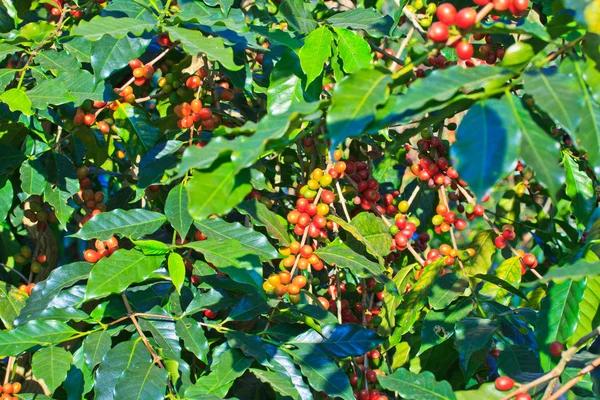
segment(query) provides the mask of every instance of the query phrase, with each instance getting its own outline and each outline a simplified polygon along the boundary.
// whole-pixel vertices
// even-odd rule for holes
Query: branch
[[[29,284],[31,283],[31,281],[25,277],[26,276],[19,271],[5,264],[0,262],[0,266],[6,268],[15,273],[19,275],[23,280]]]
[[[377,46],[371,41],[368,41],[368,42],[372,49],[379,53],[383,55],[383,58],[385,58],[389,59],[393,61],[400,66],[404,64],[402,60],[397,57],[387,53],[383,50]]]
[[[567,364],[579,350],[579,348],[590,340],[600,335],[600,325],[591,332],[581,338],[571,347],[562,353],[560,362],[551,371],[529,383],[521,386],[515,391],[502,398],[502,400],[508,400],[520,393],[524,393],[538,385],[556,378],[560,377],[567,365]],[[593,364],[598,360],[594,360]],[[593,369],[598,365],[595,365]]]
[[[69,11],[69,7],[63,7],[63,9],[59,19],[56,27],[52,33],[48,37],[44,38],[40,44],[36,47],[30,55],[22,69],[17,87],[19,89],[22,85],[25,74],[29,65],[37,54],[43,47],[46,43],[55,37],[60,31],[65,20],[65,16]]]

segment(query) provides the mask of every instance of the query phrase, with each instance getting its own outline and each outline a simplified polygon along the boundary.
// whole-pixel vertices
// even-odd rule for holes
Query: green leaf
[[[182,238],[186,237],[193,220],[188,211],[188,195],[184,185],[180,184],[171,189],[166,199],[164,211],[167,219]]]
[[[354,30],[365,30],[370,36],[375,37],[387,36],[394,27],[394,20],[389,16],[383,16],[374,8],[359,8],[337,13],[327,19],[327,23],[335,27],[348,28]]]
[[[126,36],[120,39],[117,39],[107,35],[101,39],[92,43],[90,52],[91,58],[91,63],[94,73],[97,82],[107,79],[111,74],[127,66],[130,60],[140,57],[150,43],[150,39]]]
[[[470,190],[479,198],[483,197],[497,181],[513,171],[517,158],[517,150],[521,139],[520,132],[512,121],[509,106],[500,100],[490,99],[474,103],[462,120],[456,133],[457,141],[451,146],[452,154],[458,161],[456,165],[462,179],[468,182]]]
[[[94,396],[95,400],[111,400],[115,399],[115,387],[120,377],[129,369],[136,365],[145,364],[150,360],[150,356],[141,339],[136,339],[119,343],[105,354],[96,373]]]
[[[14,54],[14,53],[23,50],[19,47],[11,44],[5,43],[1,43],[0,46],[0,61],[5,61],[3,60],[7,57],[6,56]]]
[[[212,218],[195,223],[195,226],[204,233],[207,237],[221,241],[237,242],[239,245],[247,248],[249,252],[258,255],[264,261],[268,261],[278,257],[278,252],[270,243],[266,237],[260,233],[237,222],[229,223],[219,218]]]
[[[451,305],[443,311],[428,311],[421,327],[421,345],[418,354],[420,355],[433,347],[438,345],[451,338],[454,334],[455,324],[468,316],[473,311],[474,305],[470,299],[465,298]]]
[[[452,400],[456,399],[450,384],[445,381],[437,382],[434,375],[430,372],[426,371],[419,374],[412,373],[406,369],[402,368],[395,371],[393,374],[379,377],[378,380],[383,388],[398,393],[405,399],[426,400]]]
[[[397,335],[402,335],[408,332],[412,327],[419,317],[420,311],[425,305],[429,291],[439,276],[444,267],[445,257],[443,257],[438,260],[424,267],[424,271],[408,293],[404,295],[404,299],[396,313],[396,317]]]
[[[71,286],[82,280],[87,279],[93,265],[86,262],[74,262],[76,263],[67,264],[52,270],[46,280],[38,283],[32,292],[25,306],[16,321],[16,325],[21,325],[28,321],[37,318],[51,303],[59,294],[62,290]]]
[[[46,187],[44,193],[44,199],[54,210],[56,216],[61,225],[62,229],[66,229],[67,223],[71,216],[74,211],[74,209],[68,205],[68,200],[72,197],[68,192],[61,190],[57,187],[54,189],[50,183],[46,183]]]
[[[58,82],[64,85],[69,94],[74,97],[73,104],[76,107],[80,106],[87,100],[102,101],[104,98],[105,84],[95,84],[94,76],[86,70],[82,69],[77,69],[70,72],[61,74],[57,79]]]
[[[596,262],[589,262],[584,259],[580,259],[571,264],[560,267],[555,267],[549,270],[543,278],[543,282],[554,281],[559,282],[571,279],[578,280],[588,277],[592,277],[600,275],[600,263]]]
[[[268,313],[271,308],[264,298],[255,293],[245,295],[232,309],[228,316],[228,319],[236,321],[248,321],[253,319],[260,315]]]
[[[526,373],[540,373],[542,372],[537,352],[525,345],[506,345],[498,358],[498,371],[501,375],[505,375],[515,379],[517,379]]]
[[[171,250],[171,246],[159,241],[153,240],[132,240],[133,244],[146,255],[163,255],[169,253]]]
[[[335,358],[356,357],[373,349],[382,343],[383,339],[375,332],[356,324],[348,323],[350,324],[335,324],[323,326],[321,332],[311,329],[299,335],[287,342],[306,352],[319,352]]]
[[[269,210],[266,205],[262,204],[257,199],[253,199],[241,203],[236,207],[240,213],[251,216],[253,225],[264,227],[269,235],[273,238],[277,240],[280,245],[285,247],[289,246],[290,242],[289,235],[286,228],[287,221],[282,217]]]
[[[12,82],[17,71],[13,69],[0,68],[0,88],[3,92],[7,86]]]
[[[5,220],[12,207],[13,199],[13,189],[12,184],[10,180],[5,180],[4,182],[0,182],[0,220]]]
[[[91,372],[98,365],[109,350],[111,350],[112,345],[111,334],[109,330],[103,330],[101,331],[95,332],[86,337],[83,343],[83,350],[85,357],[85,362]]]
[[[208,240],[192,242],[184,245],[184,247],[191,248],[204,254],[207,262],[214,264],[217,269],[223,273],[227,274],[230,278],[236,282],[250,285],[256,287],[261,293],[265,293],[262,289],[262,266],[257,255],[253,253],[251,249],[234,240],[220,241],[216,239],[208,238]]]
[[[66,74],[71,75],[77,72],[81,67],[81,62],[67,51],[45,50],[37,53],[35,60],[39,63],[40,67],[47,71],[51,71],[56,76]]]
[[[465,271],[468,277],[473,277],[478,274],[485,274],[491,268],[493,256],[496,252],[496,248],[494,244],[495,235],[492,229],[488,230],[484,230],[477,232],[477,233],[468,247],[475,249],[475,255],[470,260],[470,264],[465,264]]]
[[[412,83],[405,94],[392,96],[386,104],[376,112],[376,126],[381,127],[393,125],[401,122],[409,122],[416,112],[410,110],[417,110],[432,101],[443,102],[451,98],[461,90],[470,91],[479,89],[487,83],[497,80],[502,81],[508,79],[513,73],[508,70],[496,67],[482,66],[468,70],[458,66],[453,66],[445,69],[434,70],[426,79],[418,79]]]
[[[347,77],[335,86],[332,97],[332,105],[327,115],[327,126],[331,140],[331,148],[335,148],[347,138],[359,136],[370,122],[374,120],[377,105],[386,102],[389,94],[388,84],[392,82],[391,76],[379,70],[373,69],[365,69],[357,72],[353,75]]]
[[[581,169],[579,165],[571,155],[563,151],[563,164],[565,168],[566,184],[565,192],[571,199],[571,210],[581,223],[586,224],[588,223],[593,212],[596,207],[596,196],[592,179],[588,175],[585,170]]]
[[[86,291],[86,299],[90,299],[102,297],[114,293],[120,293],[133,283],[143,282],[146,279],[163,263],[164,256],[147,256],[136,250],[130,250],[120,249],[107,258],[103,258],[95,264],[90,274]]]
[[[333,41],[333,35],[327,26],[323,26],[313,31],[306,37],[305,42],[299,53],[300,63],[303,70],[307,77],[306,85],[310,84],[313,80],[319,76],[323,70],[324,64],[329,58],[331,55],[331,45]]]
[[[7,329],[12,329],[14,321],[19,315],[26,303],[25,295],[15,287],[3,281],[0,285],[0,318]]]
[[[513,95],[508,95],[503,98],[506,103],[510,106],[512,113],[512,118],[521,133],[522,139],[520,147],[520,155],[527,165],[531,167],[535,172],[537,177],[542,183],[546,185],[551,196],[555,196],[561,185],[562,171],[557,162],[551,162],[558,158],[558,143],[550,137],[538,126],[522,103],[520,99]]]
[[[105,241],[116,234],[134,239],[138,239],[145,235],[153,233],[161,227],[167,219],[163,214],[143,209],[137,209],[127,210],[117,209],[112,211],[98,214],[88,221],[77,233],[71,236],[85,240],[96,239]]]
[[[536,105],[548,113],[553,119],[553,120],[570,134],[574,133],[581,120],[581,111],[583,104],[583,98],[580,94],[580,89],[579,84],[574,76],[561,73],[549,68],[527,72],[523,75],[526,92],[533,96]]]
[[[123,372],[116,384],[114,392],[116,398],[126,400],[163,400],[166,392],[168,375],[166,370],[160,368],[152,361],[146,361],[133,364]]]
[[[22,90],[18,89],[11,89],[0,94],[0,102],[7,104],[10,110],[14,112],[19,111],[26,115],[33,115],[32,104],[31,100],[27,96]]]
[[[247,356],[256,359],[260,364],[270,368],[274,366],[268,361],[269,355],[266,350],[260,337],[256,335],[247,333],[240,331],[230,331],[232,332],[227,332],[225,336],[230,347],[234,348],[238,348]]]
[[[500,400],[504,398],[511,391],[498,391],[495,387],[495,383],[485,383],[475,390],[472,389],[468,390],[464,390],[455,392],[457,400],[479,400],[483,399],[488,400]]]
[[[486,356],[497,328],[496,324],[492,320],[477,318],[466,318],[457,322],[455,326],[455,347],[464,358],[461,362],[461,368],[465,374],[465,379],[470,378],[475,371],[481,364],[484,360]],[[485,352],[484,356],[480,360],[479,353]]]
[[[96,16],[88,21],[82,20],[77,26],[73,27],[71,32],[73,36],[82,36],[91,41],[95,41],[100,39],[105,35],[109,35],[115,38],[119,39],[130,33],[140,37],[144,32],[153,30],[155,24],[142,21],[138,19],[128,18],[122,17],[116,18],[108,16]]]
[[[384,257],[390,253],[390,234],[387,226],[382,219],[370,213],[358,213],[349,223],[341,218],[333,216],[328,216],[329,219],[339,224],[341,228],[353,236],[357,240],[362,243],[370,254],[378,258],[382,262]]]
[[[220,354],[220,357],[214,359],[210,374],[200,377],[194,385],[185,389],[185,397],[192,399],[204,399],[203,395],[212,395],[224,398],[235,379],[242,375],[249,367],[253,360],[244,356],[241,350],[237,349],[231,349],[228,345],[226,350]]]
[[[166,318],[155,318],[150,316],[146,317],[140,317],[139,322],[140,326],[143,331],[148,331],[156,342],[158,347],[161,349],[162,355],[165,359],[177,361],[181,364],[185,362],[181,358],[181,347],[179,338],[176,333],[175,328],[175,323],[171,314],[170,314],[163,308],[157,305],[148,312],[151,314],[160,315]]]
[[[66,379],[68,370],[69,370],[73,359],[72,354],[62,347],[49,346],[38,351],[33,355],[32,362],[32,371],[36,379],[42,379],[50,392],[53,393],[62,383]]]
[[[308,34],[317,28],[317,24],[309,11],[307,10],[306,5],[303,0],[284,0],[279,6],[279,12],[285,19],[290,27],[294,30],[304,34]]]
[[[176,321],[175,326],[175,330],[177,334],[183,341],[185,348],[191,352],[204,363],[208,363],[207,356],[209,352],[209,347],[208,342],[205,336],[203,328],[198,322],[191,318],[183,318]]]
[[[581,114],[581,122],[573,135],[578,144],[587,150],[587,156],[590,163],[596,167],[600,165],[600,158],[598,154],[600,151],[600,107],[596,98],[596,102],[591,98],[599,95],[597,88],[592,87],[592,92],[589,91],[584,80],[590,73],[586,72],[586,68],[582,61],[575,61],[567,58],[564,63],[561,63],[561,71],[564,69],[566,73],[574,75],[579,86],[579,91],[578,96],[581,98],[582,106],[580,110]],[[592,70],[596,72],[596,69],[587,67],[587,72]]]
[[[0,172],[4,172],[8,169],[21,165],[26,158],[24,154],[19,150],[15,148],[8,145],[3,144],[3,146],[0,146]]]
[[[585,281],[578,281],[568,280],[561,283],[555,284],[550,284],[546,297],[542,300],[541,307],[536,323],[536,340],[538,344],[541,364],[544,371],[549,371],[554,364],[553,359],[549,352],[549,347],[550,343],[557,341],[564,343],[572,336],[576,329],[579,317],[579,304],[582,300],[585,287]]]
[[[474,278],[480,279],[486,282],[486,283],[490,283],[501,288],[506,291],[511,293],[525,300],[528,300],[526,296],[519,290],[506,281],[501,279],[497,276],[489,274],[478,274],[474,276]]]
[[[372,56],[370,47],[366,40],[356,33],[344,28],[334,28],[336,35],[336,41],[340,57],[343,61],[343,68],[346,73],[351,74],[355,73],[358,70],[369,67],[373,58]]]
[[[36,43],[40,43],[55,30],[55,24],[50,23],[42,20],[42,21],[28,23],[21,27],[18,33],[18,37],[33,41]]]
[[[365,257],[355,252],[346,245],[337,239],[329,245],[322,247],[315,252],[323,261],[330,265],[336,265],[342,268],[346,268],[351,269],[352,273],[360,277],[369,278],[371,277],[382,283],[392,283],[383,273],[382,267],[371,261]]]
[[[200,31],[174,27],[167,27],[166,30],[170,35],[171,40],[176,41],[180,41],[185,51],[193,55],[197,55],[201,53],[205,54],[210,61],[217,61],[230,71],[238,71],[244,67],[241,65],[236,65],[233,58],[233,52],[231,48],[226,47],[222,39],[217,37],[211,38],[204,37]]]
[[[600,277],[596,276],[588,276],[586,280],[586,285],[581,302],[580,301],[579,320],[575,332],[567,342],[566,345],[571,346],[578,340],[590,332],[600,324]]]
[[[233,162],[224,162],[205,170],[195,172],[191,179],[188,181],[187,190],[189,198],[188,211],[193,218],[198,221],[206,218],[213,214],[223,214],[227,213],[244,199],[251,191],[253,187],[249,184],[250,178],[250,174],[248,170],[244,170],[237,174],[237,168]]]
[[[16,356],[25,351],[35,346],[48,346],[66,341],[78,332],[63,322],[55,321],[37,321],[33,320],[12,330],[8,330],[0,331],[0,356],[4,357],[11,356]]]
[[[269,78],[269,87],[267,91],[267,99],[269,112],[273,115],[278,115],[287,112],[296,102],[309,102],[318,101],[321,90],[318,81],[311,84],[307,81],[306,77],[302,70],[298,56],[295,52],[290,49],[285,51],[274,67]],[[302,89],[307,86],[307,91]]]
[[[27,97],[30,99],[32,107],[42,110],[45,110],[49,104],[58,105],[68,103],[77,100],[75,97],[70,94],[64,84],[59,79],[50,79],[37,84],[33,89],[26,92]]]
[[[521,262],[519,257],[512,257],[505,260],[495,269],[496,277],[506,282],[517,289],[521,281]],[[503,305],[507,305],[510,303],[511,299],[507,290],[503,289],[496,285],[488,282],[486,282],[480,292],[480,294]]]
[[[159,128],[152,122],[148,113],[139,107],[133,106],[127,103],[121,103],[113,115],[115,121],[115,125],[116,132],[125,143],[125,148],[131,159],[135,159],[139,155],[143,155],[153,148],[160,137],[161,133]]]
[[[520,19],[518,24],[506,23],[507,21],[503,19],[496,21],[482,21],[482,32],[488,34],[516,34],[521,33],[533,35],[547,42],[551,42],[551,37],[544,25],[539,21],[539,17],[530,13],[527,17]]]
[[[267,371],[251,368],[250,371],[262,382],[271,385],[275,392],[287,397],[291,397],[293,400],[298,399],[298,392],[294,385],[289,377],[279,372],[271,371]]]
[[[168,269],[170,278],[178,293],[180,293],[183,284],[185,279],[185,274],[186,270],[184,262],[182,257],[176,252],[171,252],[168,257]]]
[[[428,298],[428,302],[431,307],[436,310],[440,310],[445,308],[450,304],[463,295],[466,289],[469,285],[468,281],[454,273],[446,274],[437,279],[431,289]]]
[[[295,363],[299,365],[303,375],[306,377],[311,387],[318,391],[322,391],[333,397],[338,397],[346,400],[350,400],[354,399],[349,381],[347,376],[343,370],[339,368],[337,364],[321,353],[313,351],[304,351],[296,350],[291,353]]]

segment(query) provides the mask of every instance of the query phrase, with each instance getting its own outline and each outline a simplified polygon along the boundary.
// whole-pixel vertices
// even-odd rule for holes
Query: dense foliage
[[[449,4],[432,1],[174,0],[4,0],[0,1],[0,249],[0,354],[4,383],[1,399],[321,399],[542,399],[600,397],[600,340],[600,229],[597,176],[600,160],[600,7],[598,0],[457,0]]]

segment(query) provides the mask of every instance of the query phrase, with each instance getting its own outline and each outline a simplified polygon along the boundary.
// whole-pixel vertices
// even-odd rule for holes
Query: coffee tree
[[[0,399],[346,399],[546,399],[600,397],[600,246],[597,176],[600,160],[600,7],[597,1],[553,0],[362,1],[244,0],[3,0],[0,4],[0,228],[0,355],[4,379]]]

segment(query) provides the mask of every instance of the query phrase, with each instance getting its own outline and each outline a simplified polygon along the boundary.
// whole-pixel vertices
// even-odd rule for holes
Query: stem
[[[367,325],[366,318],[366,314],[368,305],[367,298],[367,282],[365,278],[361,278],[362,293],[362,297],[361,301],[362,305],[362,325],[365,329]],[[364,353],[363,359],[365,374],[368,369],[368,353]],[[365,389],[368,391],[369,390],[368,381],[365,376],[363,376],[364,380]]]
[[[402,65],[404,62],[400,59],[397,57],[387,53],[383,50],[370,41],[368,41],[370,47],[378,53],[382,54],[383,58],[385,58],[393,61],[398,65]]]
[[[407,35],[402,42],[396,54],[396,58],[400,59],[399,58],[402,54],[415,31],[415,27],[413,26],[412,26],[407,34]],[[396,63],[391,66],[391,70],[394,71],[401,67],[402,65],[396,62]]]
[[[17,89],[20,89],[23,83],[24,77],[26,73],[27,69],[29,65],[33,59],[46,43],[57,35],[61,29],[65,20],[66,15],[69,11],[69,7],[63,7],[63,9],[59,19],[56,27],[52,33],[48,37],[44,38],[40,44],[36,47],[30,55],[22,69],[17,87]]]
[[[24,274],[23,274],[19,271],[13,268],[8,266],[5,264],[0,262],[0,266],[8,269],[13,272],[17,274],[25,281],[29,284],[31,283],[30,279],[27,279]]]
[[[600,335],[600,325],[591,332],[581,338],[571,347],[562,353],[560,362],[551,371],[531,382],[521,386],[515,391],[502,398],[502,400],[508,400],[520,393],[524,393],[540,384],[558,377],[562,374],[568,363],[579,350],[579,348],[592,339]],[[594,368],[600,364],[597,364],[598,359],[596,359],[590,365],[594,364]],[[555,399],[559,396],[555,397],[551,397],[551,399]],[[580,373],[587,368],[587,367],[580,371]]]
[[[442,201],[448,210],[449,208],[448,199],[446,194],[446,190],[445,186],[441,185],[439,190],[439,194]],[[458,250],[456,238],[454,230],[454,226],[450,225],[450,233],[452,244],[454,249],[458,252]],[[470,282],[468,278],[462,262],[457,255],[457,260],[463,274],[466,279]]]
[[[16,359],[14,356],[10,356],[12,357],[9,357],[5,373],[4,382],[5,386],[10,380],[10,376]]]
[[[346,218],[347,222],[350,222],[351,219],[346,205],[347,201],[343,195],[340,184],[338,179],[338,181],[336,181],[336,188],[338,192],[340,204],[341,204]]]
[[[469,194],[467,190],[462,187],[461,185],[457,184],[457,187],[465,197],[467,200],[467,202],[473,205],[477,205],[475,199]],[[497,235],[501,236],[502,234],[500,231],[485,213],[481,216],[490,226]],[[506,243],[511,252],[517,257],[521,258],[521,256],[515,248],[507,241]],[[544,278],[534,269],[528,269],[539,279]]]
[[[336,296],[335,300],[336,302],[337,314],[338,321],[341,325],[342,321],[341,298],[341,286],[338,266],[335,266],[335,270],[336,290]]]

